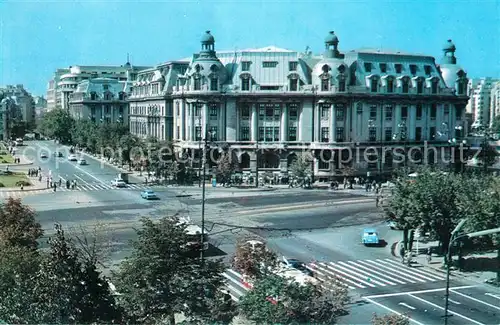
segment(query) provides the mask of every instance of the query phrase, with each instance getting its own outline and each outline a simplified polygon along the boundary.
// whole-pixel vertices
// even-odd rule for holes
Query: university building
[[[201,142],[207,135],[213,147],[228,148],[234,152],[243,174],[254,175],[258,172],[273,173],[275,178],[287,177],[289,164],[300,154],[306,152],[312,156],[311,170],[315,178],[326,180],[342,174],[345,167],[350,167],[360,175],[389,171],[397,166],[390,148],[401,147],[415,159],[432,162],[442,160],[431,151],[432,157],[423,157],[424,150],[407,150],[411,147],[423,148],[426,142],[445,149],[436,154],[449,156],[452,149],[448,140],[460,138],[465,127],[465,111],[468,80],[465,71],[456,63],[455,46],[450,39],[442,46],[444,54],[439,67],[432,56],[368,49],[341,51],[338,37],[331,31],[324,40],[324,53],[320,56],[273,47],[221,52],[215,52],[215,38],[208,31],[202,36],[200,52],[187,59],[169,62],[138,73],[129,101],[130,105],[129,122],[131,132],[142,137],[153,136],[167,140],[173,140],[177,149],[197,161],[202,147]],[[349,153],[352,159],[346,162]]]

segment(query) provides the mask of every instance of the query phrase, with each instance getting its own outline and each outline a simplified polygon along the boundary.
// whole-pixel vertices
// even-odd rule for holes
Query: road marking
[[[347,267],[344,267],[340,265],[330,262],[330,266],[331,265],[340,269],[348,273],[353,274],[358,277],[365,278],[367,277],[366,272],[361,273],[361,274],[357,272],[352,270]],[[386,286],[386,284],[378,281],[377,280],[369,279],[369,280],[367,279],[372,277],[371,276],[369,273],[366,281],[369,283],[374,283],[381,286]]]
[[[417,268],[411,268],[407,271],[413,273],[417,276],[435,278],[433,279],[440,280],[445,280],[445,278],[442,274],[440,275],[436,275],[433,273],[429,272],[426,270],[421,270]],[[401,264],[399,262],[392,259],[385,259],[385,261],[392,263],[398,266]]]
[[[485,293],[485,295],[490,296],[497,299],[500,299],[500,295],[498,295],[490,293]]]
[[[331,278],[328,278],[327,275],[317,269],[314,268],[308,265],[306,265],[306,268],[313,272],[314,276],[314,277],[323,282],[329,284],[331,284]],[[342,282],[340,279],[340,277],[336,276],[336,279],[333,281],[336,282],[340,285],[344,286],[351,290],[354,290],[355,288],[347,284]],[[320,278],[323,277],[325,278]]]
[[[453,300],[452,299],[448,299],[448,301],[457,305],[461,305],[461,303]]]
[[[405,303],[401,302],[400,301],[399,305],[406,307],[412,310],[415,310],[416,308]]]
[[[481,303],[488,306],[498,310],[500,310],[500,307],[493,305],[483,301],[470,296],[456,291],[454,290],[449,290],[456,294],[460,295],[473,301],[475,301],[479,303]],[[485,293],[485,295],[488,295],[488,293]],[[450,298],[449,300],[451,301]]]
[[[419,271],[410,267],[404,267],[404,268],[407,275],[405,276],[409,276],[409,274],[418,279],[418,278],[422,278],[428,281],[432,281],[443,280],[445,279],[437,278],[436,276],[432,276],[427,274],[422,274],[422,271]],[[392,267],[396,267],[401,268],[401,264],[395,261],[391,260],[390,261],[386,260],[377,259],[377,261],[384,264],[389,265]]]
[[[390,271],[388,272],[392,274],[396,273],[402,275],[402,277],[400,276],[398,277],[407,279],[409,278],[423,283],[427,281],[411,276],[407,273],[406,272],[406,267],[403,267],[404,272],[399,271],[393,268],[401,269],[401,267],[394,267],[396,266],[390,264],[388,266],[383,264],[389,264],[379,260],[380,265],[375,263],[378,261],[370,260],[367,261],[371,263],[379,266],[388,270]]]
[[[331,269],[333,274],[338,273],[342,274],[344,277],[348,277],[358,282],[359,283],[361,283],[370,287],[376,287],[374,284],[361,280],[355,276],[352,275],[348,273],[342,271],[335,268],[335,265],[329,265],[326,263],[318,263],[321,265],[327,268]]]
[[[347,282],[359,288],[366,288],[366,287],[356,282],[341,276],[332,272],[332,271],[325,269],[322,268],[321,271],[333,276],[335,278],[339,279],[339,281]],[[310,265],[314,268],[319,268],[317,264],[311,263]],[[314,272],[316,272],[315,270]]]
[[[430,305],[436,308],[443,310],[445,310],[446,309],[438,305],[428,301],[422,298],[412,295],[413,294],[408,294],[408,296]],[[481,323],[470,318],[455,312],[449,309],[448,311],[450,315],[451,314],[452,314],[462,318],[472,323],[474,323],[480,325],[486,325],[486,324]]]
[[[362,199],[358,200],[334,201],[330,202],[332,203],[324,202],[316,203],[312,204],[292,205],[276,207],[273,208],[271,207],[265,209],[245,210],[235,212],[238,214],[259,213],[268,213],[272,212],[279,211],[294,209],[299,209],[317,207],[323,207],[331,205],[342,205],[352,203],[368,203],[373,202],[373,199]]]
[[[90,184],[76,174],[72,175],[77,178],[85,185],[88,184],[86,185]]]
[[[402,295],[415,294],[428,293],[435,292],[444,291],[447,289],[443,288],[438,288],[436,289],[432,289],[416,291],[403,292],[384,294],[367,296],[364,298],[381,298],[392,297]],[[479,286],[477,285],[474,285],[470,286],[463,286],[450,288],[450,290],[456,290],[472,288]]]
[[[240,288],[231,287],[231,289],[235,291],[235,292],[241,296],[244,296],[242,295],[246,294],[238,289],[241,288],[242,288],[247,291],[248,291],[248,289],[243,287],[242,286],[240,282],[231,277],[225,273],[222,273],[223,276],[228,280],[234,283],[239,287]]]
[[[349,261],[347,262],[356,265],[356,267],[364,269],[372,273],[376,274],[380,276],[379,278],[381,279],[385,277],[389,278],[388,277],[388,276],[382,273],[369,268],[363,265],[357,263],[353,261]],[[401,281],[392,277],[391,280],[400,284],[404,284],[407,282]],[[374,276],[372,275],[372,277],[376,277]],[[360,262],[362,261],[357,261]]]
[[[382,265],[376,264],[372,261],[371,260],[367,260],[363,261],[364,260],[358,260],[357,262],[365,265],[371,269],[376,269],[382,272],[386,272],[390,274],[393,278],[399,278],[406,281],[402,283],[417,283],[417,282],[407,278],[404,273],[400,273],[403,275],[395,274],[394,275],[393,270]],[[400,272],[395,271],[399,274]],[[390,272],[387,271],[388,268]]]
[[[404,315],[403,314],[396,311],[395,310],[388,307],[369,298],[365,297],[362,299],[364,299],[371,303],[376,305],[393,313],[397,315],[406,317],[412,322],[418,325],[424,325],[424,324],[417,321]]]
[[[77,165],[73,165],[75,168],[86,174],[99,182],[103,184],[105,184],[105,182],[98,178],[88,172],[84,170],[78,166]]]
[[[360,268],[364,268],[363,267],[353,262],[352,265],[356,267],[357,272],[364,274],[369,277],[373,279],[376,279],[384,282],[390,285],[396,285],[396,283],[386,280],[380,277],[376,276],[370,273],[377,273],[372,271],[368,272],[365,271],[360,269]],[[341,261],[340,261],[336,263],[344,265],[347,267],[351,267],[351,265]]]

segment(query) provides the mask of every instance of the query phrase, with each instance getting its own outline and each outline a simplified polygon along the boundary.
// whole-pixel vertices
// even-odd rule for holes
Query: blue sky
[[[341,51],[364,47],[373,47],[421,53],[435,56],[438,60],[442,57],[441,47],[450,37],[456,44],[458,61],[465,69],[470,77],[500,77],[500,0],[465,1],[461,0],[418,1],[378,1],[374,0],[326,1],[159,1],[44,1],[0,0],[0,85],[21,83],[36,95],[45,95],[47,83],[55,69],[77,65],[117,65],[126,63],[126,54],[130,53],[132,65],[149,65],[190,56],[199,50],[199,39],[205,30],[211,30],[216,40],[216,49],[227,50],[272,45],[302,51],[308,46],[316,53],[322,52],[324,36],[332,29],[339,37]]]

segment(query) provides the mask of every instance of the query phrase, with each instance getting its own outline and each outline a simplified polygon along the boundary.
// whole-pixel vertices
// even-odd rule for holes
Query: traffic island
[[[0,151],[0,164],[14,164],[14,157],[6,151],[5,150],[1,150],[3,151]]]
[[[27,187],[32,185],[29,179],[25,173],[20,172],[4,171],[0,171],[0,188],[14,188]]]

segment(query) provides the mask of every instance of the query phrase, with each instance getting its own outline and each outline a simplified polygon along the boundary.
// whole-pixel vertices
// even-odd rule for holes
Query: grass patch
[[[0,175],[0,184],[4,185],[0,187],[20,187],[20,183],[19,182],[23,181],[27,183],[23,186],[30,186],[26,184],[31,184],[26,174],[22,173],[13,173],[10,175]]]
[[[7,152],[3,151],[0,151],[0,164],[13,164],[14,162],[14,157]]]

